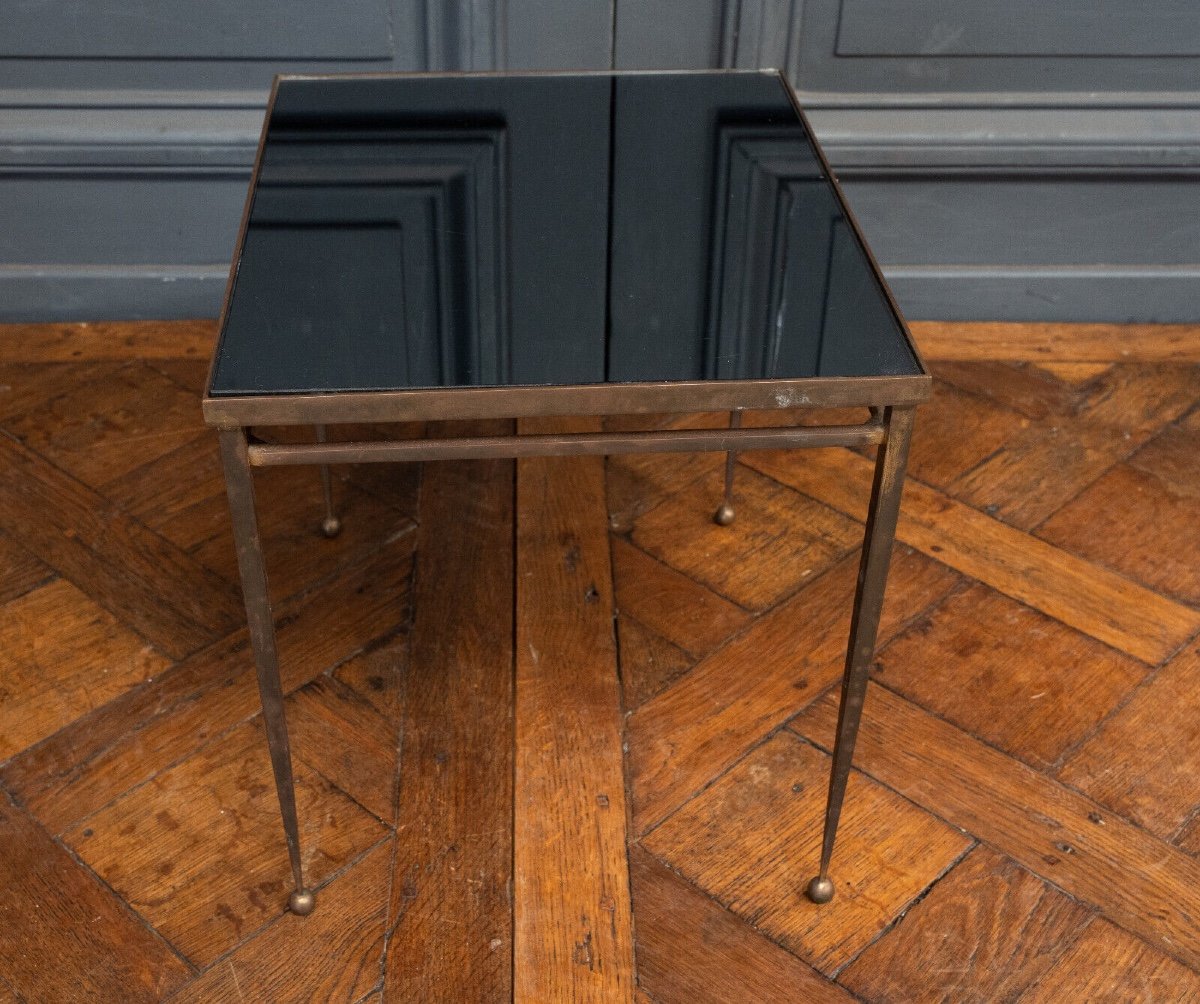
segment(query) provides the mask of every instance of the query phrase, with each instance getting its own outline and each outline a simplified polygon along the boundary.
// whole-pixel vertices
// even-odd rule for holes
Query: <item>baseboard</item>
[[[1120,267],[1092,266],[899,266],[884,267],[885,274],[907,318],[926,320],[973,321],[997,320],[1063,322],[1159,323],[1195,323],[1200,320],[1200,265]]]
[[[75,321],[179,319],[217,316],[230,269],[227,264],[205,265],[86,265],[40,266],[36,265],[0,266],[0,322]]]

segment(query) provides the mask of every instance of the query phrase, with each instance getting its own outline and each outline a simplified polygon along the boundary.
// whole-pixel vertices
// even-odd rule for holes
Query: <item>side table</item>
[[[306,915],[316,902],[304,883],[287,729],[252,477],[254,467],[306,464],[322,468],[326,535],[337,534],[327,465],[450,459],[693,451],[726,452],[725,495],[713,518],[724,526],[733,520],[734,457],[743,450],[876,445],[877,457],[851,624],[819,868],[806,893],[819,904],[833,896],[829,867],[872,659],[916,405],[929,396],[930,378],[793,93],[780,73],[709,71],[692,73],[432,74],[276,78],[272,91],[227,293],[203,410],[219,431],[232,521],[272,763],[295,886],[289,906]],[[729,411],[728,428],[334,442],[325,433],[330,425],[578,415],[602,416]],[[742,412],[862,408],[861,420],[776,425],[743,429]],[[272,444],[255,437],[254,428],[313,426],[313,443]]]

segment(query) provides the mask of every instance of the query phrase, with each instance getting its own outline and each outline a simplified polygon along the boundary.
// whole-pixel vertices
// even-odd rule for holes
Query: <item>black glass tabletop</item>
[[[775,73],[700,73],[440,75],[281,78],[271,107],[213,370],[211,396],[460,387],[919,375],[922,371],[876,269],[850,222],[785,84]]]

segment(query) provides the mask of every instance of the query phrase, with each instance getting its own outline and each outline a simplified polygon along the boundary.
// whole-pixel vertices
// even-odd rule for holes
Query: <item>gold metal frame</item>
[[[732,488],[734,454],[757,449],[879,445],[854,604],[831,773],[819,874],[807,886],[813,902],[828,902],[835,890],[828,871],[858,729],[894,537],[915,406],[929,397],[932,379],[791,87],[779,74],[854,234],[874,272],[921,372],[907,376],[660,382],[550,386],[469,387],[310,394],[212,395],[212,367],[203,406],[206,422],[218,428],[246,608],[274,774],[295,886],[289,904],[296,914],[310,913],[316,900],[303,881],[292,772],[271,608],[255,508],[252,475],[253,467],[308,464],[321,466],[326,510],[322,529],[331,537],[340,527],[328,493],[328,464],[649,452],[727,452],[725,496],[713,519],[724,526],[733,521]],[[685,430],[345,442],[327,442],[324,426],[343,423],[383,423],[570,415],[605,415],[730,411],[728,429]],[[742,411],[861,406],[871,410],[870,419],[858,425],[740,427]],[[281,76],[273,84],[221,314],[224,329],[260,170],[267,129]],[[316,443],[280,445],[249,441],[251,426],[317,426]],[[362,74],[371,78],[405,74]]]

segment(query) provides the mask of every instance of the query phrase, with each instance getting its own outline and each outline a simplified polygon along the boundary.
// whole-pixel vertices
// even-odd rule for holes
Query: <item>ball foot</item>
[[[339,518],[335,516],[329,516],[322,520],[321,529],[324,536],[330,539],[337,537],[341,530],[341,522]]]
[[[292,892],[289,898],[289,908],[293,914],[304,916],[311,914],[315,907],[315,894],[309,890],[297,890]]]
[[[713,517],[715,524],[722,526],[729,526],[734,521],[735,511],[732,505],[728,503],[723,503],[716,511]]]
[[[807,888],[806,895],[814,904],[824,904],[830,902],[834,895],[834,885],[831,879],[819,876],[812,879]]]

